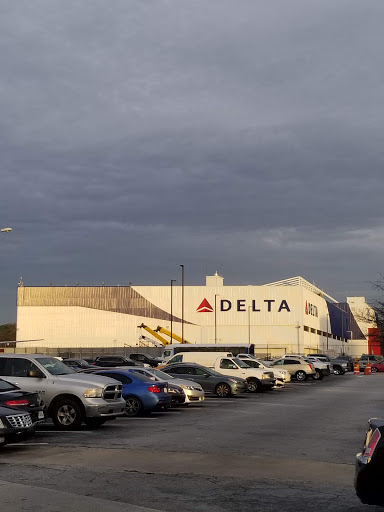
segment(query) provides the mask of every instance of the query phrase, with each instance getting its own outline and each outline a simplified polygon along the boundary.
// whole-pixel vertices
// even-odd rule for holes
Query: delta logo
[[[318,317],[318,307],[306,301],[305,310],[305,314],[307,315],[311,315],[317,317]]]
[[[210,304],[207,300],[208,299],[204,299],[201,303],[197,309],[197,312],[213,312],[214,310]]]

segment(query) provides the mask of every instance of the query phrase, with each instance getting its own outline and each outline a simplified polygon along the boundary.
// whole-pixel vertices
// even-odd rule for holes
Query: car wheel
[[[88,427],[92,429],[96,429],[103,425],[107,420],[108,419],[100,418],[85,418],[84,422]]]
[[[315,369],[315,374],[313,375],[313,379],[316,380],[322,380],[324,376],[323,375],[321,370]]]
[[[255,379],[249,379],[248,381],[247,379],[248,390],[253,393],[259,391],[260,387],[260,386],[259,382]]]
[[[125,399],[126,403],[125,415],[130,417],[134,417],[139,415],[143,413],[143,406],[141,402],[138,398],[132,396]]]
[[[345,372],[344,371],[340,366],[334,366],[334,374],[337,375],[344,375]]]
[[[226,398],[230,396],[231,394],[231,389],[229,385],[225,383],[221,383],[216,386],[215,393],[218,397],[222,398]]]
[[[74,430],[79,428],[83,421],[83,413],[78,403],[73,400],[65,399],[54,404],[52,412],[52,420],[56,427],[60,430]]]
[[[301,382],[306,380],[307,379],[307,375],[305,371],[301,370],[300,370],[295,373],[296,380]]]
[[[379,370],[375,367],[372,367],[371,369],[371,373],[377,373],[378,371]]]

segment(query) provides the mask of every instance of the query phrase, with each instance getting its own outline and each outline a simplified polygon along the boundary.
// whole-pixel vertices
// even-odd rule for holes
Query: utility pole
[[[180,266],[182,269],[182,301],[181,299],[182,312],[181,316],[182,322],[182,343],[184,343],[184,265],[180,265]]]

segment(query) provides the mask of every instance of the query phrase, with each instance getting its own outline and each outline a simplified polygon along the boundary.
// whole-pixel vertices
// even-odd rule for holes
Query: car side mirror
[[[43,372],[39,370],[30,370],[27,375],[28,377],[37,378],[45,378],[45,376]]]
[[[210,376],[210,374],[204,374],[204,378],[209,378]]]

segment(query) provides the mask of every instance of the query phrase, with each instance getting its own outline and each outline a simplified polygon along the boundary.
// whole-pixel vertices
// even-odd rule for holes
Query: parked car
[[[363,354],[358,361],[360,371],[364,371],[367,363],[369,362],[371,365],[374,364],[383,362],[383,357],[374,355],[369,355]]]
[[[144,414],[148,414],[157,409],[165,409],[171,406],[172,397],[168,389],[168,383],[164,381],[156,383],[147,376],[136,373],[133,373],[128,370],[121,370],[117,369],[100,370],[96,372],[96,375],[113,378],[122,384],[122,395],[126,403],[125,415],[130,417]]]
[[[99,356],[94,359],[92,364],[96,366],[103,367],[113,367],[126,366],[124,367],[133,366],[144,366],[138,363],[127,357],[123,356]]]
[[[26,391],[33,392],[38,392],[46,404],[48,417],[51,417],[56,427],[61,430],[73,430],[79,428],[83,422],[94,429],[109,420],[125,413],[125,402],[122,398],[122,386],[115,380],[93,375],[84,375],[77,373],[58,359],[44,355],[34,354],[0,354],[0,376],[15,385]]]
[[[238,354],[237,358],[242,360],[244,362],[249,366],[253,368],[258,368],[263,369],[270,370],[271,368],[267,366],[261,361],[257,359],[253,356],[249,354]],[[275,385],[280,386],[287,382],[291,381],[291,377],[290,372],[281,368],[273,368],[274,376],[276,380]]]
[[[83,359],[63,359],[63,363],[70,367],[76,371],[83,370],[92,369],[94,371],[95,367],[96,366]],[[102,368],[100,367],[96,367],[97,368]]]
[[[345,355],[338,355],[336,359],[335,357],[335,360],[341,362],[341,363],[345,362],[347,365],[347,369],[349,372],[353,372],[354,370],[354,360],[351,356]]]
[[[29,413],[32,419],[32,423],[35,425],[42,422],[46,419],[46,407],[44,403],[37,392],[29,392],[21,390],[15,385],[0,378],[0,406],[24,411]]]
[[[357,454],[355,468],[355,478],[354,483],[357,495],[363,504],[384,506],[384,489],[383,485],[384,477],[384,418],[371,418],[369,421],[362,452]]]
[[[149,369],[134,368],[129,370],[129,371],[146,375],[150,378],[153,378],[158,381],[160,380],[168,382],[168,386],[176,385],[181,387],[184,391],[185,397],[185,403],[188,404],[194,402],[204,401],[205,396],[204,391],[201,385],[191,380],[185,380],[176,378],[165,372],[153,368]]]
[[[158,366],[164,362],[164,360],[160,358],[152,357],[147,354],[143,353],[131,353],[130,355],[129,353],[129,358],[141,364],[146,364],[154,368]]]
[[[205,393],[212,393],[221,398],[227,398],[227,397],[245,392],[248,388],[245,379],[237,377],[224,375],[212,369],[193,363],[175,363],[167,366],[163,370],[164,372],[169,374],[176,378],[194,381],[201,385]]]
[[[11,408],[0,406],[0,447],[1,447],[9,443],[20,442],[34,435],[35,428],[31,417],[29,413]]]
[[[344,359],[335,358],[331,358],[329,355],[325,354],[317,353],[315,354],[311,353],[313,354],[308,354],[309,357],[316,357],[323,361],[327,362],[331,364],[333,369],[333,374],[338,375],[344,375],[347,371],[348,373],[350,366],[350,362]],[[353,368],[352,366],[352,370],[353,372]]]
[[[372,363],[371,368],[371,372],[374,373],[380,372],[384,372],[384,362],[378,362],[376,363]]]
[[[305,358],[306,361],[313,364],[315,370],[315,374],[311,377],[315,380],[322,380],[325,376],[329,376],[332,372],[333,374],[333,368],[331,363],[322,359],[318,357],[311,357],[313,356]]]
[[[303,358],[286,357],[273,362],[271,367],[279,366],[278,367],[282,366],[291,373],[291,377],[295,378],[298,381],[305,381],[309,376],[313,376],[315,374],[315,370],[313,364],[308,362]]]

